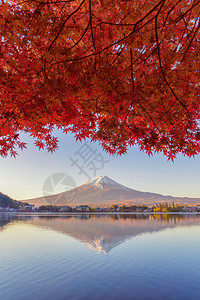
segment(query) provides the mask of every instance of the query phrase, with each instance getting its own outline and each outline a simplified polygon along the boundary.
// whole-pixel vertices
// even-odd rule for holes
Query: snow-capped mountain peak
[[[88,205],[91,207],[110,207],[114,204],[119,205],[147,204],[150,205],[161,202],[175,202],[185,204],[195,204],[200,203],[200,198],[177,198],[170,196],[165,196],[158,194],[154,193],[144,192],[132,189],[120,184],[106,176],[101,176],[91,180],[91,181],[71,190],[69,190],[59,194],[36,198],[37,199],[28,199],[24,201],[35,205],[45,205],[47,204],[52,205],[63,206],[71,204],[73,207],[79,205]],[[97,244],[101,247],[98,240]]]
[[[130,190],[130,189],[120,184],[106,176],[100,176],[95,178],[86,184],[87,186],[92,188],[96,190],[96,189],[101,190],[105,190],[103,189],[110,190]]]

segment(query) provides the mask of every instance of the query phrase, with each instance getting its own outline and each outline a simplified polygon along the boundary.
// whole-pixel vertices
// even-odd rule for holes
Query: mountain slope
[[[50,195],[33,199],[29,199],[25,201],[29,203],[37,205],[60,205],[58,206],[69,205],[73,206],[80,205],[88,205],[92,207],[105,207],[110,206],[113,204],[147,204],[152,205],[159,202],[172,202],[172,201],[184,204],[200,203],[200,198],[181,198],[169,196],[164,196],[159,194],[139,191],[132,189],[120,184],[106,176],[100,176],[83,185],[65,192],[55,195]]]
[[[8,196],[2,193],[0,193],[0,207],[8,207],[17,209],[19,206],[24,204],[24,202],[22,202],[14,200]]]

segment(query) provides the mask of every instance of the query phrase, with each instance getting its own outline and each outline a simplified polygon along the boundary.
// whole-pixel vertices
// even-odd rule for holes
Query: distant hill
[[[78,187],[59,194],[53,194],[50,190],[48,195],[40,198],[25,200],[31,204],[35,204],[36,206],[43,205],[54,205],[61,206],[68,205],[72,206],[81,205],[88,205],[92,207],[108,207],[113,204],[140,205],[142,204],[153,205],[157,203],[169,202],[171,203],[173,202],[181,204],[195,204],[200,203],[200,198],[186,198],[167,196],[162,195],[154,193],[144,192],[135,190],[122,185],[111,179],[106,176],[101,176],[96,178],[85,184]],[[64,182],[60,182],[64,186],[67,184]]]
[[[0,207],[8,207],[17,209],[20,205],[24,205],[25,203],[26,202],[22,202],[14,200],[8,196],[2,193],[0,193]]]

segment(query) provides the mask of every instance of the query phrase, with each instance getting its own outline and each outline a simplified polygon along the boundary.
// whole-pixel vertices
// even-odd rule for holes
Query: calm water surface
[[[0,214],[0,300],[82,299],[142,299],[183,300],[200,299],[200,215],[145,215],[83,216],[65,216],[61,217],[49,216],[13,216],[6,214]]]

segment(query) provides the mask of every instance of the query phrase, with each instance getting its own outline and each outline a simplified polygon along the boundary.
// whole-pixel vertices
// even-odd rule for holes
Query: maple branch
[[[92,11],[91,0],[89,0],[89,8],[90,22],[89,20],[91,33],[94,49],[95,49],[96,52],[96,49],[95,42],[93,33],[92,20]]]
[[[76,10],[73,11],[65,20],[59,30],[57,34],[51,43],[48,49],[48,53],[49,52],[55,41],[56,41],[64,27],[67,21],[78,11],[79,11],[79,10],[86,0],[83,0]]]
[[[161,63],[160,48],[158,34],[158,15],[162,8],[165,1],[166,0],[163,0],[163,2],[157,14],[156,13],[155,21],[155,25],[156,39],[158,54],[159,63],[162,75],[163,75],[163,78],[169,88],[177,101],[182,105],[189,115],[189,113],[187,107],[183,104],[181,100],[179,99],[174,91],[166,78],[165,73],[163,69],[162,62]]]
[[[33,2],[41,4],[52,4],[63,3],[68,3],[77,1],[75,0],[66,0],[50,1],[46,1],[46,2],[44,1],[42,2],[38,0],[28,0],[20,2],[19,2],[15,4],[14,3],[11,7],[18,5],[22,5],[23,4]]]
[[[89,11],[90,19],[89,24],[90,22],[90,28],[93,45],[95,53],[96,51],[96,49],[94,37],[92,23],[92,9],[91,0],[89,0]],[[96,71],[96,56],[95,54],[94,68]]]
[[[184,20],[185,28],[182,34],[182,35],[179,40],[176,47],[174,49],[172,54],[171,55],[170,59],[168,61],[168,65],[171,60],[172,58],[173,60],[174,56],[177,52],[177,49],[179,49],[178,51],[181,52],[181,51],[184,47],[185,46],[184,42],[182,45],[181,43],[183,39],[185,36],[186,30],[188,30],[187,26],[188,28],[189,18],[186,23],[185,19],[182,20]],[[166,112],[170,111],[173,106],[176,102],[177,101],[175,101],[171,108]],[[191,12],[190,10],[190,14],[191,16]],[[170,71],[173,72],[173,70]],[[186,51],[185,53],[187,53]],[[193,33],[193,30],[192,31]]]
[[[105,24],[115,26],[134,26],[134,30],[135,29],[137,25],[143,21],[154,11],[158,8],[163,1],[164,0],[160,0],[147,14],[138,21],[135,23],[124,24],[120,23],[115,23],[107,22],[103,21],[94,15],[93,16],[102,23]]]
[[[66,52],[68,52],[78,45],[85,35],[90,25],[90,21],[89,21],[83,33],[79,39],[74,43],[74,45],[67,49]]]
[[[138,102],[137,102],[142,109],[149,117],[152,122],[157,130],[158,130],[159,133],[160,131],[154,120],[151,115],[140,102],[139,100]],[[143,99],[144,99],[142,95],[140,93],[139,96]]]
[[[163,28],[166,24],[166,22],[170,14],[176,6],[176,5],[182,1],[183,0],[180,0],[175,3],[177,4],[174,4],[170,10],[168,12],[163,24]]]
[[[130,107],[129,106],[128,111],[124,120],[123,124],[123,126],[126,121],[128,117],[130,110],[131,109],[134,102],[134,84],[133,69],[133,59],[132,52],[132,48],[130,48],[130,58],[131,62],[130,67],[131,71],[131,75],[132,91],[133,95],[131,96],[133,97],[132,100]]]
[[[179,22],[183,17],[195,7],[199,4],[200,4],[200,0],[195,3],[195,0],[194,3],[185,13],[181,14],[181,16],[180,16],[174,20],[175,23]]]
[[[163,1],[164,0],[161,0],[158,4],[153,7],[145,16],[135,23],[131,25],[134,25],[134,28],[129,34],[115,42],[110,44],[109,46],[105,47],[97,52],[86,55],[82,57],[66,60],[58,61],[60,62],[56,62],[53,64],[58,64],[66,62],[70,62],[80,60],[94,56],[96,57],[97,54],[100,54],[106,50],[124,41],[130,37],[133,34],[140,30],[148,24],[153,20],[154,20],[155,16],[154,16],[149,20],[138,28],[137,29],[137,25],[147,18],[154,10],[156,10]],[[93,45],[95,45],[94,42],[93,32],[91,28],[92,39],[93,41]],[[64,26],[66,22],[66,19],[62,27],[57,35],[58,36]],[[94,15],[93,16],[97,19],[102,23],[107,23],[102,21]],[[89,24],[91,27],[91,20],[90,18]],[[80,41],[82,38],[75,44],[77,45]],[[80,6],[86,1],[84,0],[81,4]],[[89,0],[90,5],[91,7],[91,0]],[[121,25],[119,24],[112,24],[115,25]],[[90,10],[91,15],[92,15],[92,12]],[[71,16],[72,15],[68,16],[71,17]],[[57,38],[53,39],[56,40],[56,39]],[[69,51],[71,49],[70,47]],[[78,10],[80,7],[77,9]],[[53,44],[54,40],[52,43]],[[73,13],[75,13],[74,11]],[[91,18],[91,16],[89,17]],[[107,24],[109,24],[108,22]]]
[[[77,58],[76,58],[65,60],[60,61],[53,63],[53,65],[62,63],[75,61],[82,60],[86,58],[88,58],[102,53],[106,50],[107,50],[112,47],[119,44],[129,38],[130,36],[139,31],[148,24],[155,19],[155,16],[154,16],[144,24],[140,26],[142,27],[134,28],[134,30],[133,31],[124,37],[113,43],[105,47],[97,52],[93,53]]]
[[[133,61],[132,54],[132,50],[130,47],[130,51],[131,65],[131,76],[132,88],[133,96],[131,104],[129,108],[126,116],[124,120],[122,128],[123,127],[125,123],[126,125],[127,127],[126,121],[130,112],[131,107],[132,108],[134,101],[135,103],[134,96],[134,85],[133,68]],[[142,104],[141,105],[140,101],[137,101],[137,104],[141,107],[143,111],[147,114],[154,125],[155,127],[158,131],[159,133],[159,129],[154,121],[152,117]]]
[[[120,50],[119,48],[116,54],[116,57],[115,58],[111,64],[114,65],[117,60],[121,55],[123,51],[125,48],[126,47],[120,47]]]
[[[192,38],[191,39],[187,48],[185,51],[185,52],[181,60],[182,63],[183,61],[184,60],[187,53],[188,53],[189,49],[190,48],[193,41],[196,35],[196,34],[200,27],[200,23],[199,23],[194,33]]]
[[[66,5],[66,3],[64,3],[60,10],[57,14],[57,19],[59,16],[63,11]]]

